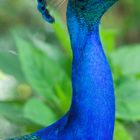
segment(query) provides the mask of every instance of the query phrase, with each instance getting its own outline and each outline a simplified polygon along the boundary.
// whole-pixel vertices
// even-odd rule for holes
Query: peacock
[[[101,18],[108,9],[119,0],[68,0],[66,18],[67,16],[67,25],[70,37],[71,42],[71,46],[73,54],[72,69],[72,92],[73,90],[72,98],[72,102],[69,111],[59,120],[53,124],[46,128],[40,130],[29,135],[23,136],[24,137],[9,139],[12,140],[113,140],[114,125],[115,119],[115,104],[114,89],[111,71],[108,62],[104,53],[100,39],[99,30],[99,26]],[[47,22],[52,23],[56,21],[54,19],[46,8],[47,2],[46,0],[38,0],[38,9],[41,13],[43,17]]]

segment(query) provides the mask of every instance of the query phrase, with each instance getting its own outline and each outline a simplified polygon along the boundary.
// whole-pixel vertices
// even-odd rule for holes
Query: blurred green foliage
[[[0,34],[0,123],[3,122],[0,126],[0,138],[12,137],[14,136],[23,135],[32,132],[49,125],[66,113],[70,105],[72,88],[71,87],[71,68],[72,54],[68,34],[62,17],[57,12],[51,11],[56,19],[56,23],[51,26],[43,21],[36,9],[35,2],[16,0],[14,2],[9,0],[1,0],[0,5],[0,27],[1,31]],[[116,120],[114,140],[140,140],[139,131],[140,111],[140,54],[139,56],[140,49],[140,45],[138,37],[140,33],[138,28],[140,24],[138,18],[140,10],[138,0],[123,0],[115,8],[104,17],[100,32],[103,46],[109,61],[113,74],[115,87],[116,103]],[[113,28],[108,28],[108,21],[111,21],[110,24]],[[133,124],[137,124],[137,127],[132,128]],[[9,85],[14,83],[14,85],[10,86]]]

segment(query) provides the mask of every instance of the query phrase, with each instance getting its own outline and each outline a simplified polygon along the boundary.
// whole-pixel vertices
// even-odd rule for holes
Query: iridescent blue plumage
[[[99,26],[100,20],[103,15],[117,0],[69,0],[67,10],[67,23],[71,41],[71,46],[73,51],[72,74],[72,80],[73,94],[72,103],[70,109],[66,115],[56,122],[50,126],[36,132],[31,135],[24,137],[13,140],[31,140],[31,137],[33,137],[37,140],[113,140],[113,136],[115,116],[115,103],[113,83],[112,77],[109,65],[106,59],[101,43],[99,35]],[[40,9],[43,4],[44,7],[44,0],[38,0],[39,5],[39,9],[42,14],[42,10],[44,9]]]

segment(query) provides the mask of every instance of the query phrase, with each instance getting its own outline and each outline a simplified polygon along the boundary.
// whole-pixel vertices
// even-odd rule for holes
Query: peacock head
[[[98,23],[99,23],[100,20],[103,14],[118,0],[68,0],[68,8],[67,12],[68,14],[67,18],[71,18],[70,14],[71,15],[77,17],[78,20],[82,22],[83,21],[87,22],[87,24],[91,26],[91,24]],[[38,9],[42,15],[45,20],[50,23],[53,23],[54,21],[54,19],[50,14],[47,8],[46,7],[48,4],[48,0],[37,0],[38,2]]]
[[[95,24],[99,24],[100,20],[103,15],[114,3],[118,1],[119,0],[69,0],[68,3],[67,15],[67,19],[70,23],[71,20],[69,19],[74,16],[77,21],[81,24],[82,24],[86,25],[85,24],[90,28]]]

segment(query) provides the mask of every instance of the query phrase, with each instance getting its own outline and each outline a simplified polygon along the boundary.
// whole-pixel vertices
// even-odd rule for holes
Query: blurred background
[[[56,19],[56,23],[52,25],[45,22],[37,10],[36,5],[37,4],[35,0],[11,0],[0,0],[0,139],[27,134],[49,125],[61,117],[69,109],[71,98],[71,66],[72,56],[69,38],[67,31],[65,20],[65,12],[67,0],[61,7],[59,4],[61,0],[58,1],[54,0],[50,2],[50,11]],[[140,140],[140,1],[136,0],[120,0],[115,6],[110,9],[103,18],[101,23],[100,30],[101,37],[106,54],[110,63],[113,74],[115,88],[116,102],[116,119],[114,140]]]

